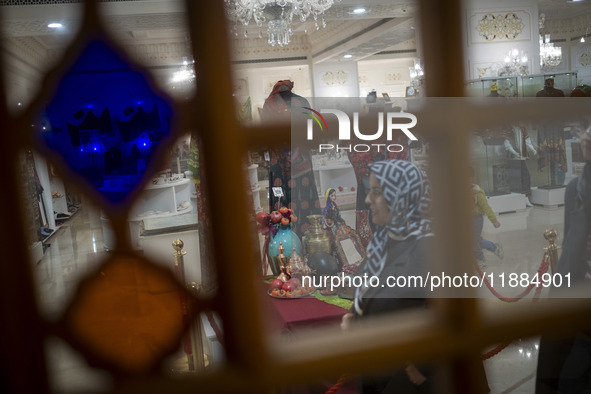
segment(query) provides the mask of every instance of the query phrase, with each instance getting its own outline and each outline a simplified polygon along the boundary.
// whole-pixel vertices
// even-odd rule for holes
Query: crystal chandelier
[[[523,76],[528,75],[528,59],[527,55],[522,51],[520,52],[517,48],[513,48],[505,57],[503,66],[497,72],[498,76]]]
[[[273,46],[277,45],[281,46],[288,45],[290,41],[290,37],[293,33],[292,24],[294,17],[303,23],[311,16],[314,21],[316,30],[326,26],[324,12],[330,8],[335,2],[341,0],[224,0],[226,11],[228,18],[234,22],[233,31],[235,35],[238,35],[238,29],[239,25],[248,26],[252,20],[259,29],[259,37],[263,36],[260,30],[267,21],[267,27],[268,43]],[[245,36],[249,35],[246,30]]]
[[[422,87],[423,83],[423,79],[424,73],[423,68],[419,59],[414,58],[414,67],[409,67],[409,72],[411,80],[410,84],[416,92],[420,91]]]
[[[194,60],[190,60],[186,57],[183,57],[183,64],[172,74],[171,82],[173,89],[181,89],[179,90],[188,89],[194,87],[195,81],[195,73]]]
[[[556,67],[562,62],[562,49],[559,47],[555,47],[554,44],[550,42],[550,36],[551,35],[547,34],[543,36],[541,34],[539,39],[540,45],[540,64],[543,71],[552,71]]]

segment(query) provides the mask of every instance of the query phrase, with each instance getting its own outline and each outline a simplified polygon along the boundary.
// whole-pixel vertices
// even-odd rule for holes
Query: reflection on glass
[[[140,180],[161,140],[168,136],[172,110],[166,101],[153,92],[141,73],[134,70],[104,43],[96,41],[89,44],[61,82],[56,95],[47,106],[44,118],[39,126],[42,138],[49,147],[59,152],[73,169],[88,180],[97,190],[110,200],[115,202],[124,199]]]

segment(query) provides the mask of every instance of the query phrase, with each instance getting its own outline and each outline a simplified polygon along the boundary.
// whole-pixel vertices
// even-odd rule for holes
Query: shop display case
[[[503,145],[504,138],[492,137],[485,136],[481,138],[477,149],[480,155],[476,169],[476,178],[479,182],[481,187],[487,196],[492,196],[503,195],[511,193],[508,174],[508,161],[505,149]]]
[[[524,208],[528,198],[532,204],[547,206],[558,206],[563,204],[564,187],[580,167],[577,142],[565,131],[562,122],[545,122],[543,123],[522,125],[527,133],[529,147],[524,150],[525,139],[521,139],[514,131],[488,129],[476,132],[472,142],[472,160],[475,174],[475,180],[489,198],[489,203],[497,213],[519,210]]]
[[[544,81],[548,78],[554,78],[554,88],[558,89],[563,91],[565,96],[568,97],[570,93],[577,85],[577,72],[571,71],[570,72],[556,73],[548,73],[525,76],[520,78],[521,86],[521,92],[523,97],[535,97],[537,92],[538,92],[544,88]]]
[[[525,180],[524,174],[527,170],[526,160],[513,159],[509,156],[505,143],[505,137],[491,130],[485,130],[476,133],[472,141],[472,160],[474,172],[474,182],[482,188],[489,200],[489,204],[496,213],[510,212],[525,209],[527,200],[526,195],[522,193]]]
[[[537,167],[538,171],[535,187],[532,187],[532,195],[531,200],[533,204],[548,206],[558,206],[564,204],[564,189],[569,179],[573,177],[572,137],[564,122],[560,121],[550,121],[535,125],[537,132],[538,156]],[[575,150],[579,149],[575,144]],[[580,160],[576,156],[574,160]]]
[[[182,178],[182,174],[175,174],[174,177],[157,177],[153,179],[153,183],[146,186],[143,193],[137,198],[135,203],[131,209],[128,220],[132,244],[136,249],[141,249],[139,242],[139,237],[143,221],[150,219],[175,220],[180,220],[181,216],[187,214],[191,218],[196,217],[191,201],[191,191],[193,188],[193,184],[190,179]],[[110,222],[105,215],[101,215],[101,219],[103,228],[104,248],[111,251],[114,247],[114,236]]]
[[[472,80],[468,81],[466,84],[466,95],[469,97],[496,97],[500,96],[505,97],[515,97],[519,96],[518,81],[517,75],[512,77],[490,77]]]
[[[498,77],[490,77],[466,81],[466,96],[471,97],[535,97],[537,92],[543,89],[545,79],[550,78],[554,78],[554,87],[563,91],[565,96],[569,96],[571,91],[577,86],[577,72],[569,71],[570,72],[537,74],[524,76]]]

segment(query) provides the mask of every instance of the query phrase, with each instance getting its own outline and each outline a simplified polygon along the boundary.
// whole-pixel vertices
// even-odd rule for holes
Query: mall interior
[[[590,242],[576,252],[565,239],[567,226],[575,222],[574,193],[584,222],[586,164],[591,155],[584,150],[591,90],[591,0],[306,0],[126,1],[0,0],[3,143],[0,155],[5,171],[4,201],[9,221],[0,238],[6,255],[0,290],[1,393],[179,392],[312,393],[581,393],[591,389],[590,307],[583,282],[591,276],[582,266],[571,272],[560,264],[574,252],[584,266]],[[378,248],[381,233],[390,246],[422,238],[415,233],[400,239],[384,230],[372,197],[378,162],[392,160],[419,173],[428,206],[423,213],[432,247],[423,249],[429,278],[417,297],[401,290],[392,305],[421,301],[412,307],[393,307],[376,317],[359,306],[370,285],[354,281],[371,272],[375,258],[415,267],[421,260]],[[401,198],[387,219],[407,214],[400,227],[410,226],[413,217]],[[378,182],[415,195],[395,173]],[[342,119],[355,130],[343,138]],[[398,118],[410,119],[412,123],[391,125]],[[307,287],[304,277],[317,279]]]

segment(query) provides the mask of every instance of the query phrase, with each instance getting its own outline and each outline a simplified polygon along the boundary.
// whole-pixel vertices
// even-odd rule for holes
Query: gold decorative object
[[[322,251],[329,253],[331,253],[331,244],[330,239],[325,229],[323,229],[321,223],[322,219],[322,215],[310,215],[308,218],[310,225],[309,231],[306,231],[304,238],[304,254],[311,254],[315,252]]]
[[[311,270],[300,255],[297,253],[295,248],[293,247],[287,270],[288,276],[295,277],[299,279],[303,276],[311,274]]]
[[[281,241],[279,244],[278,250],[279,252],[278,259],[280,262],[280,273],[277,278],[280,279],[285,282],[290,279],[290,276],[287,270],[286,263],[286,258],[284,254],[285,247],[284,249],[283,245]]]
[[[548,241],[549,245],[545,250],[548,255],[550,259],[550,266],[553,274],[554,273],[558,260],[558,252],[559,246],[555,242],[558,236],[556,229],[547,229],[544,233],[544,238]]]

